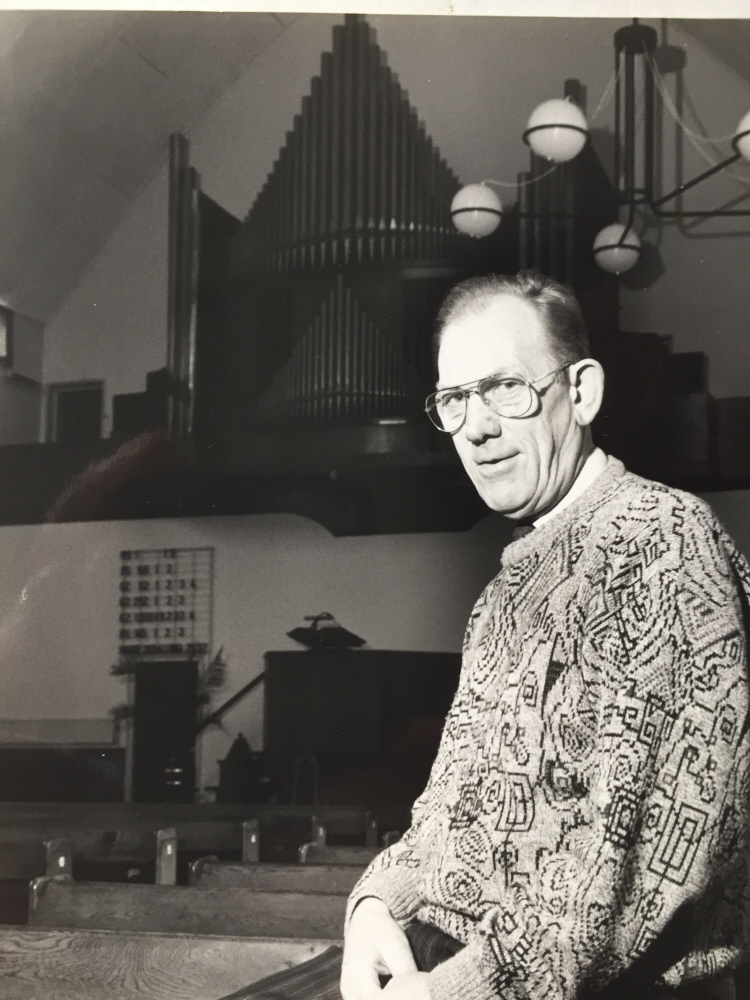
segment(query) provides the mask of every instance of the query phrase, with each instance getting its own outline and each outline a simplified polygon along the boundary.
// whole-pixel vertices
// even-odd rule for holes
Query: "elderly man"
[[[535,273],[469,280],[452,291],[438,320],[438,390],[426,402],[432,422],[451,436],[467,473],[489,507],[518,522],[517,533],[502,555],[502,569],[477,602],[466,633],[462,674],[427,788],[414,806],[412,826],[401,841],[378,856],[350,896],[341,983],[344,1000],[369,1000],[382,989],[384,1000],[571,1000],[589,997],[733,997],[733,969],[747,958],[750,912],[748,850],[748,691],[746,637],[750,569],[707,505],[693,496],[635,476],[592,444],[590,426],[600,406],[604,380],[600,364],[591,358],[580,310],[570,290]],[[423,940],[438,942],[425,959]]]

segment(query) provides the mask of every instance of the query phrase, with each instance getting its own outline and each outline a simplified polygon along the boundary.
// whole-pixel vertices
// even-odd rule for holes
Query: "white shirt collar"
[[[534,528],[538,527],[558,514],[586,490],[593,482],[607,467],[607,455],[596,446],[586,460],[578,476],[573,483],[567,494],[559,501],[557,505],[534,520]]]

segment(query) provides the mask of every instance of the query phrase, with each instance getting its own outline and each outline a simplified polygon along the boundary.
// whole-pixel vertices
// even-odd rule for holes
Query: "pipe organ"
[[[314,78],[280,153],[243,226],[237,260],[242,266],[285,272],[301,269],[445,257],[455,255],[457,238],[450,216],[450,203],[460,183],[438,152],[393,72],[387,66],[369,25],[360,16],[348,15],[344,25],[334,26],[332,51],[323,54],[320,75]]]
[[[549,163],[532,152],[529,171],[520,174],[518,195],[520,231],[519,250],[520,269],[534,268],[567,284],[573,284],[575,271],[575,199],[574,168],[569,164],[557,165],[551,172]]]
[[[364,456],[413,454],[415,464],[443,461],[447,444],[434,434],[423,413],[424,398],[435,387],[431,343],[436,313],[449,288],[464,277],[484,272],[514,272],[522,261],[570,282],[581,260],[581,234],[574,224],[589,165],[585,155],[548,176],[541,161],[531,163],[531,176],[542,179],[520,189],[520,206],[509,210],[496,234],[478,241],[457,232],[450,217],[450,204],[461,184],[429,136],[363,16],[349,15],[333,29],[333,38],[263,186],[233,238],[230,251],[232,328],[226,353],[227,382],[216,391],[215,411],[226,413],[224,441],[211,440],[212,458],[224,455],[233,466],[260,468],[266,474],[286,474],[290,467],[327,472]]]
[[[617,215],[617,195],[590,141],[574,162],[553,168],[535,156],[520,179],[518,204],[505,212],[502,224],[485,240],[472,240],[453,229],[449,207],[460,183],[434,145],[362,16],[350,15],[334,30],[331,51],[326,53],[268,175],[244,221],[204,217],[201,232],[202,254],[217,226],[227,236],[201,273],[195,435],[202,462],[215,469],[254,475],[257,508],[299,512],[323,521],[337,533],[377,530],[451,530],[480,516],[481,506],[459,469],[450,466],[451,443],[432,429],[421,408],[434,383],[431,340],[436,313],[449,287],[466,276],[534,267],[575,287],[591,334],[593,352],[605,363],[609,386],[596,431],[603,446],[648,476],[664,466],[663,454],[677,453],[675,433],[658,435],[654,428],[686,420],[679,415],[704,396],[697,370],[682,410],[675,406],[668,346],[658,336],[619,333],[618,281],[598,270],[590,250],[595,234]],[[687,434],[692,465],[701,475],[710,462]],[[566,81],[565,93],[585,105],[578,81]]]
[[[414,422],[422,434],[424,398],[434,383],[430,346],[434,316],[447,288],[460,277],[461,258],[467,239],[454,230],[449,207],[460,182],[435,147],[362,15],[347,15],[343,25],[334,26],[332,49],[322,55],[319,75],[315,77],[269,174],[233,241],[231,259],[236,301],[243,301],[235,336],[252,345],[244,423],[258,438],[286,427],[290,435],[312,426],[320,428],[320,453],[372,451],[372,443],[343,444],[323,441],[327,428],[376,426],[380,450],[400,450],[394,439],[411,433],[398,426]]]

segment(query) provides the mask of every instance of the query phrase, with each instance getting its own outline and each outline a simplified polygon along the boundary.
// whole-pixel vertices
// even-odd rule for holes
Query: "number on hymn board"
[[[180,549],[146,549],[121,551],[118,609],[119,617],[119,655],[134,657],[176,655],[201,655],[210,649],[212,625],[213,548],[184,548]]]

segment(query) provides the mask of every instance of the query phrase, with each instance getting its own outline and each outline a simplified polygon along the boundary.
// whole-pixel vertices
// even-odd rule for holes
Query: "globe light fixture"
[[[618,275],[628,271],[633,268],[640,258],[640,239],[632,230],[618,223],[603,227],[594,240],[593,251],[596,262],[606,272]]]
[[[750,209],[729,207],[695,209],[678,202],[676,207],[666,207],[687,192],[742,159],[750,163],[750,110],[740,121],[731,139],[732,153],[718,161],[698,144],[714,145],[730,138],[710,139],[689,128],[671,98],[656,57],[658,42],[657,30],[634,19],[632,23],[619,28],[614,35],[615,71],[592,115],[592,122],[610,100],[614,100],[613,176],[617,205],[628,209],[628,226],[617,223],[604,227],[594,241],[595,260],[604,271],[619,275],[633,268],[640,257],[640,240],[631,228],[636,210],[641,208],[646,226],[651,218],[662,219],[750,217]],[[540,186],[536,195],[531,186],[554,172],[568,170],[563,165],[573,160],[586,146],[589,124],[579,105],[580,89],[573,80],[566,82],[566,98],[547,100],[536,107],[529,117],[522,139],[537,156],[552,163],[547,169],[532,161],[531,171],[519,174],[516,184],[488,179],[462,188],[453,199],[450,212],[457,229],[477,239],[491,234],[501,222],[502,205],[488,184],[518,188],[518,215],[523,225],[545,217],[545,201],[549,202],[549,191]],[[657,90],[661,95],[663,107],[711,166],[662,194],[657,183]],[[569,181],[561,175],[560,185]]]
[[[484,183],[476,183],[464,186],[455,195],[451,204],[451,216],[455,226],[460,232],[475,238],[486,237],[498,228],[502,215],[502,204],[496,193]]]
[[[739,155],[746,160],[750,161],[750,112],[747,112],[740,121],[738,125],[732,142],[732,146]]]
[[[573,101],[566,99],[551,99],[540,104],[530,115],[522,138],[534,152],[546,159],[558,163],[568,162],[577,156],[585,144],[588,134],[588,128],[585,116],[581,110]]]

